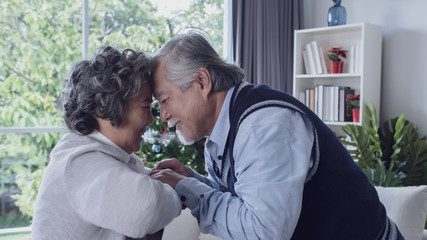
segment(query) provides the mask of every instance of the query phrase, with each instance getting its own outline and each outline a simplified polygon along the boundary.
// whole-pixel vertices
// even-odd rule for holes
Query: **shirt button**
[[[136,164],[136,160],[132,158],[131,158],[129,162],[134,165]]]
[[[185,196],[181,196],[180,198],[182,202],[185,202],[186,201],[186,197]]]

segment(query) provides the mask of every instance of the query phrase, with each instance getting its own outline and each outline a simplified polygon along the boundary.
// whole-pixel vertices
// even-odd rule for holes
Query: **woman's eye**
[[[165,100],[161,101],[161,105],[165,105],[168,99],[163,99]]]
[[[149,105],[142,106],[142,110],[143,109],[147,110],[152,108],[151,104]]]

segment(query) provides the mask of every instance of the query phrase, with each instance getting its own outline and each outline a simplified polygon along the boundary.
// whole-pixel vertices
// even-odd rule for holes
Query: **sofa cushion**
[[[221,238],[208,234],[204,234],[199,231],[199,227],[196,218],[192,216],[191,211],[187,208],[184,210],[182,210],[181,214],[177,217],[169,224],[165,228],[163,234],[162,240],[221,240]]]
[[[182,210],[181,214],[177,217],[169,224],[165,228],[163,234],[162,240],[195,240],[199,239],[199,235],[200,233],[197,221],[191,214],[190,210],[187,208],[184,210]]]
[[[426,219],[427,205],[427,186],[408,186],[406,187],[375,187],[378,193],[380,201],[382,202],[386,209],[388,217],[395,222],[405,239],[422,239]]]

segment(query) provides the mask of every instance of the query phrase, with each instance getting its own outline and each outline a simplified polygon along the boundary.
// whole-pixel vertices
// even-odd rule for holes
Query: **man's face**
[[[197,81],[193,81],[192,85],[188,89],[184,90],[177,86],[171,84],[168,80],[165,71],[165,66],[161,60],[154,74],[154,95],[159,101],[161,105],[160,117],[162,121],[167,122],[169,127],[173,127],[176,126],[177,133],[180,141],[186,145],[190,145],[207,135],[207,117],[206,113],[207,107],[203,97],[205,91]]]

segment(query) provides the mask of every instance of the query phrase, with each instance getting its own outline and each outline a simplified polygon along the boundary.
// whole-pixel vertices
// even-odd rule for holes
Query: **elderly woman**
[[[32,228],[32,240],[59,239],[121,239],[142,238],[162,229],[181,212],[181,203],[175,191],[169,186],[149,177],[142,161],[133,153],[139,150],[146,127],[154,122],[151,111],[152,93],[149,82],[150,60],[144,53],[127,49],[121,52],[111,46],[99,48],[90,61],[82,61],[74,65],[66,82],[62,95],[63,112],[65,123],[71,133],[66,134],[57,144],[51,153],[49,163],[45,172],[37,198]]]

